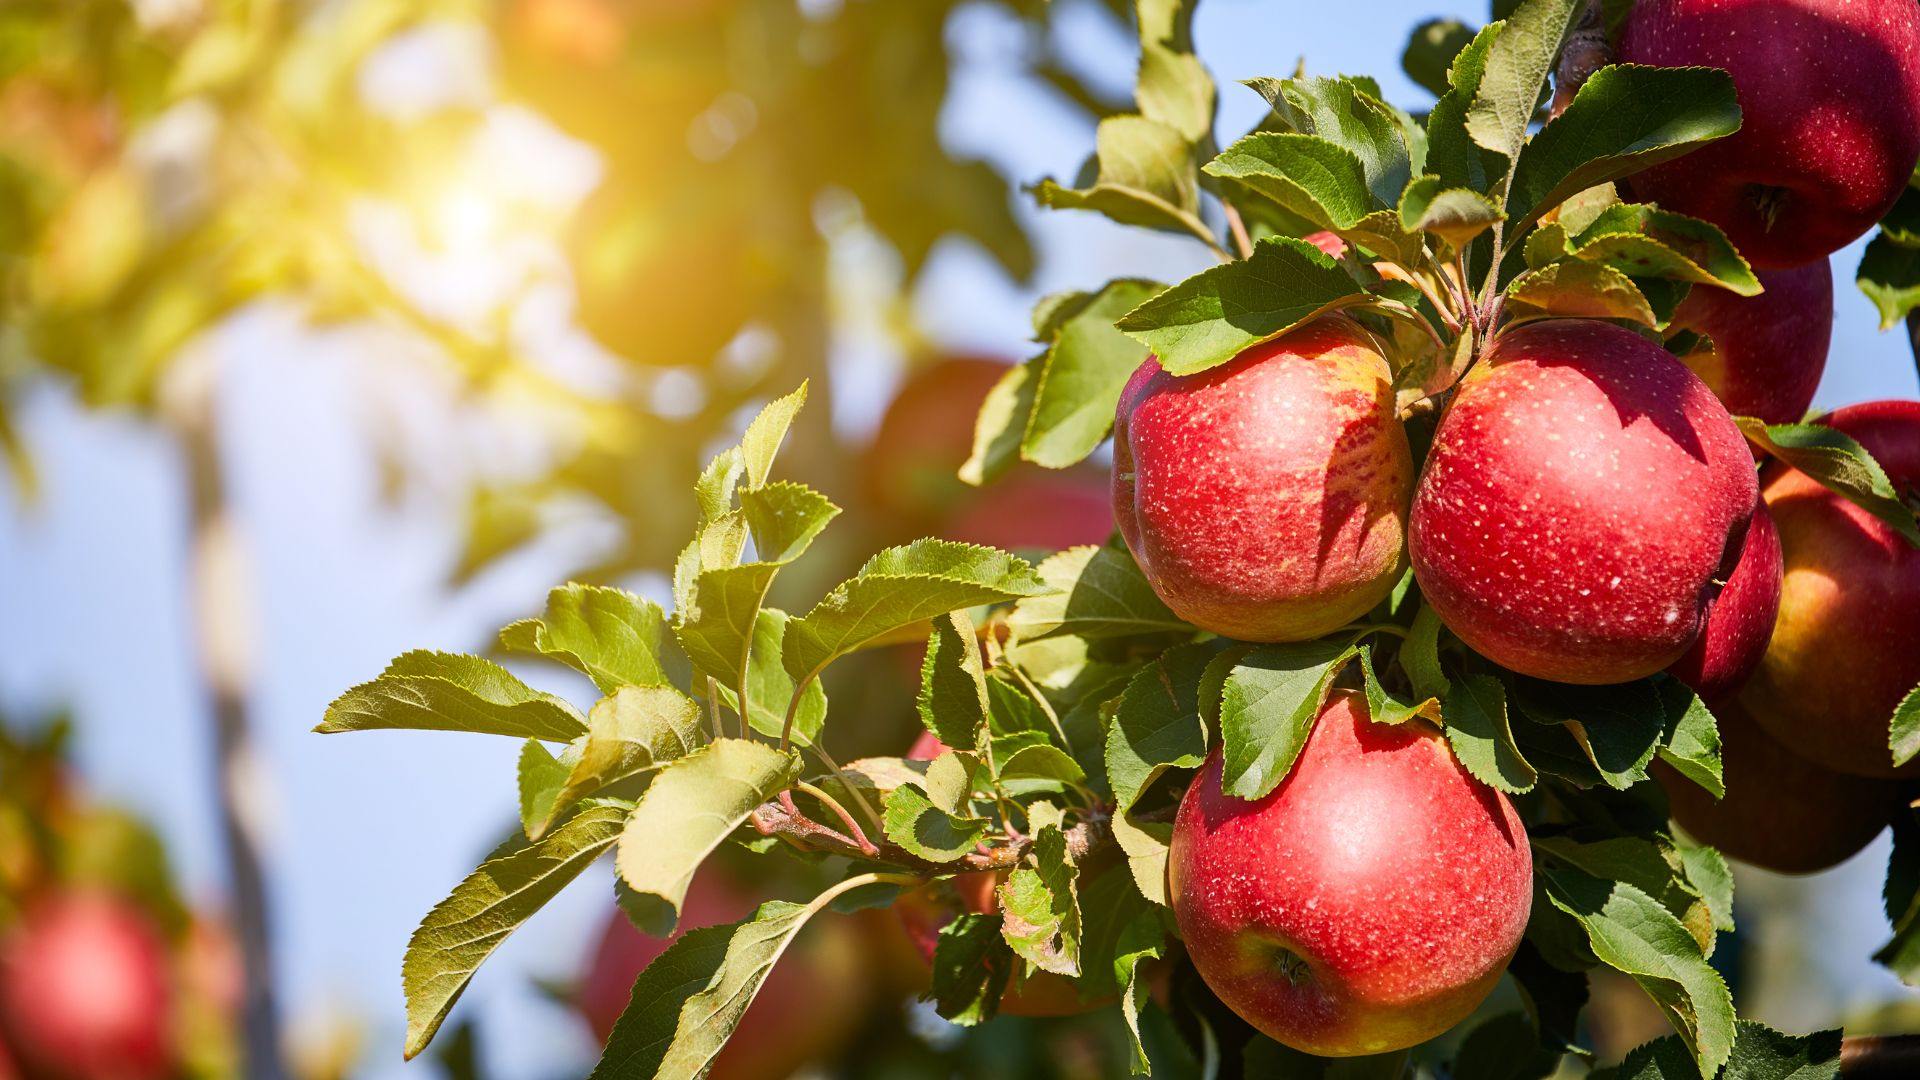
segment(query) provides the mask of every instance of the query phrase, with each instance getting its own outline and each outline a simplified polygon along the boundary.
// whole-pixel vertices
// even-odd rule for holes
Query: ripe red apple
[[[1347,246],[1344,240],[1331,231],[1320,231],[1302,237],[1307,242],[1333,258],[1340,258],[1346,253]]]
[[[1751,452],[1728,413],[1702,381],[1665,350],[1630,330],[1592,320],[1550,320],[1507,331],[1463,381],[1438,425],[1412,508],[1409,544],[1418,585],[1445,624],[1480,654],[1515,671],[1559,682],[1611,684],[1651,675],[1680,659],[1698,637],[1717,587],[1734,565],[1757,499]]]
[[[1517,812],[1503,795],[1475,781],[1453,757],[1440,733],[1417,721],[1396,727],[1371,723],[1362,697],[1343,691],[1331,696],[1291,774],[1268,796],[1251,802],[1222,793],[1220,751],[1211,756],[1180,803],[1168,858],[1169,892],[1181,934],[1197,971],[1224,1002],[1261,1032],[1295,1049],[1326,1056],[1373,1054],[1415,1045],[1459,1023],[1493,990],[1525,931],[1533,893],[1528,838]]]
[[[828,1059],[842,1048],[862,1024],[869,992],[856,929],[830,914],[811,922],[775,965],[708,1075],[719,1080],[783,1080],[807,1065]],[[618,909],[609,918],[578,989],[576,1004],[602,1043],[629,1001],[633,982],[643,969],[675,940],[642,935]],[[752,891],[742,889],[710,865],[696,874],[682,910],[682,930],[734,922],[749,916],[759,902]]]
[[[1767,647],[1779,609],[1782,575],[1782,555],[1778,532],[1764,503],[1757,504],[1736,565],[1708,609],[1704,626],[1693,647],[1667,670],[1706,698],[1719,698],[1737,690],[1757,667]]]
[[[1771,423],[1793,423],[1804,417],[1822,376],[1829,349],[1833,316],[1832,267],[1823,259],[1798,269],[1758,272],[1764,293],[1746,298],[1722,289],[1696,285],[1675,311],[1672,327],[1704,334],[1713,341],[1713,349],[1696,351],[1683,358],[1733,414],[1757,417]]]
[[[1861,850],[1886,827],[1902,804],[1900,785],[1893,781],[1861,778],[1832,771],[1796,755],[1766,733],[1738,703],[1722,700],[1712,705],[1719,727],[1726,794],[1719,800],[1660,761],[1653,764],[1654,774],[1669,795],[1673,820],[1690,835],[1741,861],[1779,873],[1805,874],[1834,866]]]
[[[947,356],[911,372],[888,406],[861,461],[862,481],[869,503],[913,529],[948,519],[954,506],[968,502],[971,490],[956,474],[970,454],[977,414],[988,393],[1007,371],[1008,365],[983,356]]]
[[[1405,515],[1414,472],[1406,434],[1395,414],[1391,374],[1375,340],[1353,320],[1337,316],[1318,319],[1272,341],[1252,346],[1224,365],[1190,376],[1168,375],[1151,356],[1133,375],[1117,408],[1113,473],[1114,516],[1130,550],[1163,601],[1183,618],[1209,631],[1248,641],[1300,641],[1321,636],[1361,615],[1387,595],[1404,566]]]
[[[1915,775],[1920,765],[1894,770],[1888,746],[1888,722],[1898,702],[1920,682],[1920,553],[1878,519],[1799,472],[1775,462],[1763,473],[1763,494],[1780,531],[1785,565],[1779,614],[1768,649],[1740,699],[1762,726],[1789,749],[1829,768],[1863,776]],[[1821,421],[1858,440],[1880,463],[1897,489],[1910,503],[1920,499],[1920,401],[1880,401],[1839,409]]]
[[[52,1080],[156,1080],[171,1073],[173,1058],[171,1039],[172,990],[165,943],[149,919],[126,901],[103,893],[73,893],[52,896],[33,904],[0,947],[0,1027],[23,1066]]]
[[[1717,224],[1756,268],[1792,267],[1825,258],[1877,223],[1905,187],[1920,151],[1920,10],[1907,0],[1638,0],[1625,24],[1618,59],[1629,64],[1721,67],[1732,74],[1743,116],[1737,133],[1635,176],[1629,182],[1635,196]]]

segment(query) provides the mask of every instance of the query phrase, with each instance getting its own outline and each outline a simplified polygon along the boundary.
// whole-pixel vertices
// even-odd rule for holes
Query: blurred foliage
[[[164,375],[193,340],[256,300],[292,303],[314,324],[379,319],[432,342],[472,405],[536,410],[551,452],[541,472],[480,481],[468,503],[463,576],[538,535],[556,506],[583,496],[622,522],[624,538],[590,577],[669,563],[656,538],[682,536],[691,523],[658,518],[681,501],[662,497],[768,388],[826,375],[830,230],[854,227],[883,239],[897,256],[904,292],[943,237],[968,237],[1016,280],[1031,274],[1034,254],[1011,208],[1009,183],[984,162],[952,156],[938,138],[950,78],[945,33],[957,0],[807,2],[773,0],[22,0],[0,7],[0,438],[26,492],[31,468],[6,407],[45,375],[65,378],[88,404],[150,411],[166,402]],[[404,207],[371,227],[431,234],[466,188],[503,197],[470,150],[500,107],[519,103],[598,153],[602,180],[574,212],[549,212],[537,222],[572,288],[577,322],[616,358],[617,377],[588,391],[559,376],[514,328],[515,290],[485,319],[451,318],[401,284],[367,238],[368,205]],[[368,82],[384,51],[450,28],[481,34],[495,87],[421,108],[396,107]],[[1039,0],[1003,0],[1028,29],[1025,58],[1048,84],[1097,115],[1106,107],[1054,54]],[[802,475],[831,474],[841,454],[823,428],[794,450]],[[654,408],[663,370],[686,392],[675,408]]]

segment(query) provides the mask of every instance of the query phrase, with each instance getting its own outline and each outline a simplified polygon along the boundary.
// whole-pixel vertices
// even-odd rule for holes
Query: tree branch
[[[913,854],[879,837],[869,840],[873,850],[865,850],[854,840],[803,815],[787,800],[778,799],[760,805],[748,819],[759,834],[774,837],[803,850],[886,862],[921,872],[987,871],[1009,869],[1019,866],[1032,842],[1024,837],[963,856],[954,862],[936,863]],[[1069,851],[1077,863],[1112,841],[1105,812],[1093,812],[1080,822],[1064,831]]]

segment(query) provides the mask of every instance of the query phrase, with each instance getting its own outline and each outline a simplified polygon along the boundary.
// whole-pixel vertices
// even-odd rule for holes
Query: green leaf
[[[771,738],[779,738],[784,727],[787,708],[794,694],[795,682],[783,665],[784,635],[790,616],[779,609],[762,607],[756,621],[747,671],[749,702],[747,720],[752,730]],[[823,688],[816,679],[805,687],[794,715],[792,742],[804,746],[813,745],[823,727],[829,705]],[[738,694],[729,686],[722,685],[718,689],[723,703],[733,708]]]
[[[1157,913],[1150,910],[1140,913],[1126,924],[1115,950],[1113,965],[1114,977],[1121,989],[1121,1008],[1129,1030],[1132,1054],[1129,1070],[1136,1075],[1150,1075],[1151,1068],[1146,1049],[1141,1040],[1140,1011],[1146,987],[1141,971],[1142,964],[1162,958],[1166,947],[1166,932]]]
[[[582,738],[569,745],[560,757],[556,758],[539,740],[529,739],[523,745],[517,765],[517,774],[523,830],[529,839],[536,839],[553,813],[555,801],[564,786],[586,740]]]
[[[1730,1056],[1735,1036],[1735,1015],[1725,982],[1706,962],[1700,943],[1665,907],[1632,884],[1605,881],[1575,869],[1554,865],[1536,866],[1550,903],[1579,922],[1599,960],[1633,978],[1675,1026],[1702,1077],[1713,1077]]]
[[[648,1076],[660,1080],[693,1080],[704,1076],[737,1027],[774,966],[808,919],[863,882],[857,878],[835,885],[806,906],[774,900],[761,905],[752,918],[736,924],[689,931],[647,966],[635,981],[629,1003],[613,1027],[602,1056],[589,1080],[624,1080]]]
[[[1368,214],[1353,226],[1339,231],[1339,235],[1348,242],[1380,258],[1406,266],[1417,265],[1425,254],[1422,238],[1401,228],[1398,210],[1379,210]]]
[[[699,514],[698,521],[702,527],[718,520],[731,511],[734,493],[746,469],[738,447],[730,447],[716,454],[705,467],[695,483],[695,496]]]
[[[1352,277],[1333,259],[1300,239],[1271,236],[1258,242],[1250,258],[1213,267],[1176,285],[1126,314],[1117,326],[1153,350],[1163,368],[1174,375],[1192,374],[1226,362],[1250,346],[1276,337],[1318,315],[1362,302],[1367,298]]]
[[[1496,677],[1472,673],[1456,681],[1443,706],[1446,734],[1460,763],[1481,782],[1511,795],[1531,790],[1538,778],[1536,770],[1523,756],[1514,741],[1504,688]]]
[[[1892,822],[1892,846],[1883,891],[1885,911],[1892,929],[1892,937],[1872,958],[1886,967],[1908,986],[1920,986],[1920,815],[1910,805],[1896,813]]]
[[[1717,932],[1732,932],[1735,928],[1733,913],[1734,878],[1726,858],[1717,849],[1707,846],[1676,842],[1675,849],[1680,858],[1686,879],[1708,908],[1712,926]]]
[[[1517,159],[1559,50],[1584,4],[1579,0],[1524,0],[1506,21],[1505,28],[1491,43],[1465,121],[1467,132],[1477,145],[1511,160]]]
[[[1196,0],[1137,0],[1136,8],[1142,54],[1136,84],[1136,99],[1143,115],[1177,130],[1187,142],[1195,144],[1207,141],[1211,134],[1216,92],[1211,78],[1194,55],[1191,27]]]
[[[1603,67],[1586,81],[1561,116],[1550,121],[1520,152],[1508,201],[1517,229],[1584,189],[1632,175],[1654,165],[1684,155],[1706,143],[1730,135],[1741,126],[1741,113],[1731,76],[1719,69],[1630,66]]]
[[[1487,192],[1501,176],[1507,159],[1476,144],[1467,132],[1467,112],[1478,91],[1493,45],[1506,30],[1505,22],[1496,22],[1481,30],[1454,58],[1449,74],[1450,88],[1441,96],[1429,114],[1426,127],[1429,148],[1426,170],[1440,176],[1446,187],[1460,187]]]
[[[1720,229],[1707,222],[1642,204],[1617,203],[1607,207],[1572,241],[1575,258],[1606,265],[1635,278],[1658,278],[1716,286],[1746,297],[1759,294],[1762,284]]]
[[[1568,260],[1519,274],[1505,289],[1509,300],[1517,308],[1516,317],[1562,317],[1630,320],[1651,327],[1657,326],[1657,320],[1646,298],[1633,280],[1621,271],[1600,263]]]
[[[1535,723],[1564,726],[1607,785],[1621,791],[1648,777],[1647,768],[1666,738],[1669,717],[1662,691],[1651,681],[1574,688],[1537,680],[1520,681],[1516,705]]]
[[[979,780],[984,770],[978,756],[971,752],[947,750],[928,763],[924,786],[929,801],[943,812],[958,816],[971,816],[971,802]]]
[[[1038,595],[1049,590],[1025,561],[995,549],[946,541],[927,539],[885,550],[871,558],[853,578],[837,586],[804,617],[788,622],[783,663],[796,680],[810,680],[831,661],[888,633],[957,609]]]
[[[1920,248],[1920,188],[1916,188],[1910,178],[1909,184],[1902,192],[1894,206],[1881,220],[1881,236],[1891,243],[1905,248]]]
[[[1448,72],[1455,58],[1473,39],[1475,33],[1456,19],[1431,19],[1417,26],[1412,32],[1402,57],[1402,68],[1414,82],[1437,96],[1449,90]]]
[[[1254,132],[1236,142],[1203,167],[1207,175],[1237,181],[1321,229],[1348,229],[1373,209],[1373,200],[1360,159],[1350,150],[1318,136],[1287,132]]]
[[[1467,188],[1445,188],[1440,177],[1429,174],[1410,181],[1398,204],[1400,226],[1407,232],[1431,232],[1457,250],[1462,249],[1476,237],[1505,217],[1499,207],[1486,196]]]
[[[1128,856],[1137,886],[1147,899],[1165,906],[1165,845],[1170,826],[1134,822],[1129,815],[1142,794],[1169,768],[1195,769],[1205,760],[1209,742],[1201,711],[1201,686],[1215,652],[1208,644],[1188,644],[1169,649],[1132,679],[1121,697],[1107,735],[1104,762],[1117,807],[1111,824],[1117,841]]]
[[[1412,174],[1412,162],[1406,134],[1395,111],[1379,98],[1377,84],[1352,78],[1306,77],[1282,80],[1254,79],[1245,83],[1268,101],[1276,116],[1294,132],[1319,137],[1354,154],[1360,165],[1373,202],[1380,207],[1392,207]]]
[[[1102,119],[1096,131],[1097,174],[1090,187],[1068,188],[1047,177],[1030,189],[1040,205],[1054,209],[1083,209],[1095,211],[1120,224],[1193,235],[1211,246],[1218,246],[1211,229],[1200,218],[1195,168],[1188,140],[1177,129],[1142,116],[1121,116]]]
[[[486,861],[427,915],[410,939],[402,967],[408,1022],[405,1055],[410,1059],[427,1046],[481,964],[503,941],[617,840],[628,810],[624,804],[605,802],[585,809],[541,842]]]
[[[1890,722],[1889,742],[1895,767],[1904,765],[1920,753],[1920,686],[1915,686],[1896,707]]]
[[[585,733],[586,725],[576,709],[561,698],[531,689],[501,666],[474,656],[417,650],[396,657],[378,679],[350,688],[328,706],[324,721],[314,729],[321,733],[387,729],[458,731],[565,742]]]
[[[1439,656],[1439,640],[1445,626],[1431,605],[1423,603],[1416,613],[1407,638],[1400,648],[1397,659],[1410,681],[1416,696],[1444,700],[1451,692],[1451,683],[1444,671]]]
[[[1711,956],[1714,939],[1713,917],[1706,901],[1685,874],[1684,861],[1675,848],[1638,836],[1614,836],[1582,843],[1563,836],[1535,838],[1534,851],[1605,881],[1625,882],[1657,901],[1684,926],[1699,944],[1704,954]]]
[[[706,857],[761,805],[799,777],[800,759],[765,744],[736,739],[719,739],[661,769],[634,808],[620,843],[615,865],[621,878],[642,900],[651,896],[654,913],[643,929],[660,937],[671,930],[694,874]]]
[[[1397,726],[1419,716],[1437,724],[1442,720],[1438,698],[1429,697],[1413,702],[1404,701],[1388,691],[1379,681],[1373,667],[1370,648],[1362,647],[1358,653],[1363,673],[1364,687],[1370,717],[1373,722]]]
[[[1082,462],[1105,440],[1112,427],[1120,396],[1129,378],[1148,357],[1147,349],[1115,328],[1114,321],[1165,288],[1158,283],[1133,279],[1111,281],[1071,316],[1061,321],[1041,364],[1034,399],[1020,449],[1021,457],[1047,468],[1062,469]]]
[[[964,913],[940,929],[933,954],[930,998],[940,1016],[959,1026],[972,1026],[994,1017],[1014,969],[1014,955],[1002,936],[1002,917],[998,914]]]
[[[1699,696],[1677,679],[1663,675],[1655,678],[1655,686],[1661,698],[1666,724],[1658,756],[1675,770],[1702,787],[1717,799],[1725,795],[1721,748],[1717,720]]]
[[[1254,801],[1267,795],[1285,779],[1305,745],[1322,706],[1334,673],[1358,651],[1345,640],[1264,646],[1250,650],[1227,673],[1222,690],[1220,720],[1223,754],[1222,788],[1227,794]]]
[[[743,435],[739,451],[747,488],[758,488],[767,484],[773,462],[793,422],[806,401],[809,387],[805,380],[795,390],[768,403],[749,424]]]
[[[625,687],[598,702],[588,714],[589,732],[559,792],[555,795],[545,817],[529,824],[529,838],[538,839],[572,804],[620,780],[661,767],[696,750],[704,740],[700,704],[671,687]]]
[[[1032,641],[1062,634],[1091,638],[1191,632],[1193,628],[1178,617],[1162,602],[1130,554],[1120,546],[1096,547],[1091,545],[1067,549],[1040,562],[1036,573],[1055,592],[1018,601],[1007,621],[1021,641]]]
[[[1075,786],[1086,784],[1086,774],[1079,764],[1063,750],[1050,744],[1037,743],[1020,747],[998,762],[998,780],[1052,780]]]
[[[1873,303],[1880,314],[1880,329],[1884,331],[1899,325],[1909,312],[1920,305],[1920,249],[1902,246],[1882,234],[1874,237],[1868,244],[1856,273],[1856,284]]]
[[[937,615],[922,663],[921,683],[916,702],[922,725],[949,747],[969,748],[979,745],[989,714],[987,683],[975,625],[965,610]]]
[[[1020,364],[1011,366],[990,391],[983,402],[976,420],[971,454],[957,474],[962,481],[973,486],[981,486],[997,478],[1020,459],[1020,451],[1031,416],[1045,358],[1044,354]],[[1040,309],[1036,308],[1036,318],[1040,317]]]
[[[953,862],[970,853],[985,836],[989,823],[983,819],[958,817],[937,807],[918,789],[903,786],[895,789],[886,799],[883,826],[887,838],[913,855],[937,863]]]
[[[1916,525],[1914,513],[1902,500],[1882,468],[1858,442],[1834,428],[1818,423],[1768,425],[1757,419],[1738,416],[1734,418],[1749,441],[1879,518],[1915,546],[1920,548],[1920,526]]]
[[[1541,1045],[1532,1021],[1525,1012],[1515,1011],[1497,1015],[1481,1023],[1465,1036],[1454,1059],[1452,1075],[1490,1080],[1539,1080],[1554,1074],[1562,1054]]]
[[[798,558],[827,525],[842,511],[825,496],[803,484],[789,481],[777,481],[763,486],[745,489],[740,496],[741,509],[754,542],[758,560],[784,566]]]
[[[1033,865],[1015,868],[998,888],[1003,916],[1002,935],[1015,953],[1042,970],[1068,976],[1079,976],[1081,922],[1077,893],[1077,872],[1062,831],[1055,825],[1039,828],[1029,849]]]
[[[566,664],[587,675],[604,694],[623,686],[665,685],[669,681],[659,658],[666,618],[659,605],[617,588],[571,583],[550,590],[542,617],[517,621],[502,629],[499,636],[501,646],[508,651],[545,656]]]
[[[1741,1020],[1735,1026],[1735,1039],[1722,1076],[1727,1080],[1835,1080],[1842,1075],[1842,1031],[1834,1029],[1801,1036],[1785,1034],[1755,1021]],[[1631,1051],[1620,1065],[1593,1071],[1590,1080],[1661,1080],[1692,1075],[1698,1067],[1681,1036],[1668,1035]]]

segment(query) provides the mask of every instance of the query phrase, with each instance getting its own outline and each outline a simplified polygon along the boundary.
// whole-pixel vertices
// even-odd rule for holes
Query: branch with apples
[[[1365,1075],[1547,1076],[1570,1060],[1596,1065],[1580,1026],[1595,971],[1636,983],[1675,1030],[1592,1076],[1832,1076],[1873,1056],[1832,1032],[1790,1036],[1737,1017],[1714,948],[1734,928],[1729,858],[1794,874],[1835,865],[1893,826],[1885,965],[1920,981],[1920,828],[1908,785],[1920,766],[1920,402],[1878,400],[1805,421],[1832,325],[1831,253],[1882,222],[1867,263],[1898,247],[1920,138],[1920,10],[1904,0],[1742,2],[1525,0],[1482,29],[1434,22],[1417,31],[1405,63],[1438,97],[1422,118],[1388,104],[1371,79],[1303,75],[1249,81],[1268,107],[1256,129],[1218,146],[1215,85],[1191,46],[1192,3],[1140,0],[1137,112],[1104,119],[1081,179],[1033,186],[1038,202],[1194,239],[1220,262],[1177,284],[1125,279],[1044,299],[1033,313],[1038,355],[1004,373],[981,409],[963,478],[986,485],[1019,464],[1075,468],[1111,441],[1115,541],[1026,560],[993,548],[929,538],[882,551],[800,615],[766,603],[840,510],[825,494],[773,475],[807,388],[771,402],[694,483],[699,527],[672,567],[672,610],[619,590],[570,584],[500,636],[502,650],[575,668],[604,695],[585,712],[483,658],[416,651],[333,703],[320,730],[448,729],[520,738],[520,832],[426,916],[404,959],[410,1055],[425,1046],[494,947],[602,854],[613,852],[625,918],[657,938],[684,922],[696,873],[720,851],[822,874],[818,895],[679,933],[636,975],[595,1077],[695,1077],[727,1064],[731,1035],[804,925],[832,913],[887,905],[919,957],[923,997],[951,1024],[1108,1009],[1126,1025],[1124,1065],[1139,1073],[1330,1076],[1328,1058],[1368,1058]],[[834,761],[825,678],[849,654],[924,640],[915,705],[926,736],[903,756]],[[1489,1012],[1489,995],[1511,983],[1511,1011]]]

